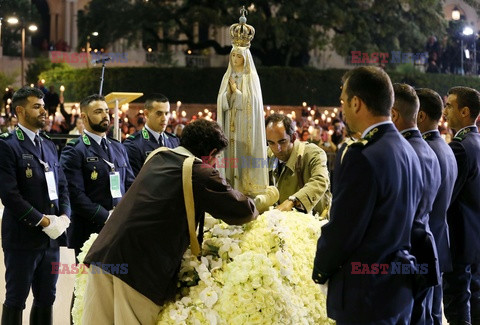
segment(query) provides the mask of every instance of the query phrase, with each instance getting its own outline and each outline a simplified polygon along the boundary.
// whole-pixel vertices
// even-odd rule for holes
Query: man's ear
[[[365,105],[363,101],[357,96],[353,96],[350,102],[350,104],[353,109],[355,113],[359,113],[358,112],[362,106],[363,105]]]
[[[293,132],[293,134],[291,136],[291,142],[293,143],[297,138],[297,132]]]
[[[463,119],[464,118],[470,117],[470,110],[468,106],[463,107],[460,111],[460,113]]]
[[[209,154],[210,157],[215,157],[215,156],[218,152],[219,151],[215,148],[216,149],[212,149],[212,150]]]
[[[25,110],[23,106],[18,105],[15,110],[15,114],[17,117],[17,119],[19,115],[22,115],[22,117]]]
[[[426,117],[426,113],[423,111],[419,111],[417,117],[417,123],[421,123],[425,121]]]
[[[398,111],[394,108],[392,107],[391,111],[392,121],[392,122],[396,122],[397,121],[399,116]]]

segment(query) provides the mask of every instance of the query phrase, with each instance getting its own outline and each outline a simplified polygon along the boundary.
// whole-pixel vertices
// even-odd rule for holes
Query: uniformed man
[[[480,135],[475,123],[479,115],[480,107],[480,95],[477,90],[466,87],[454,87],[449,90],[444,114],[450,127],[457,131],[450,145],[454,153],[457,162],[458,174],[454,187],[451,204],[447,212],[447,221],[450,228],[450,233],[453,271],[444,274],[444,298],[445,316],[450,324],[480,324],[480,189]]]
[[[82,118],[85,124],[84,133],[78,138],[70,141],[62,151],[60,161],[65,173],[68,183],[72,205],[72,228],[68,235],[68,246],[75,249],[75,255],[78,256],[81,247],[92,233],[99,233],[114,208],[128,189],[134,179],[125,148],[117,141],[106,136],[110,120],[108,107],[103,96],[99,95],[91,95],[81,101],[80,106]]]
[[[429,225],[429,219],[441,182],[440,166],[435,153],[423,139],[417,125],[416,119],[419,107],[419,100],[414,89],[406,84],[393,84],[395,101],[392,110],[392,120],[397,128],[413,148],[419,159],[422,170],[423,189],[421,200],[416,212],[412,230],[411,242],[412,246],[412,254],[417,258],[417,264],[425,263],[428,267],[427,274],[418,277],[414,287],[414,304],[410,324],[433,324],[431,317],[431,308],[433,293],[433,286],[440,284],[440,275],[437,251],[434,238]]]
[[[279,193],[279,204],[276,208],[282,211],[290,211],[294,208],[303,212],[310,212],[313,210],[321,214],[325,212],[326,214],[331,202],[330,185],[330,180],[327,165],[327,158],[326,153],[315,144],[301,142],[296,139],[296,133],[292,125],[292,120],[287,116],[280,114],[272,114],[266,118],[265,122],[266,128],[266,138],[269,148],[267,153],[270,161],[269,165],[273,167],[269,172],[270,185],[277,186]]]
[[[430,89],[424,88],[415,90],[420,102],[419,112],[417,118],[418,127],[423,137],[435,153],[439,162],[441,173],[441,184],[436,196],[430,215],[429,222],[430,228],[435,240],[439,260],[440,272],[450,272],[452,269],[449,234],[446,216],[447,209],[450,205],[453,189],[457,175],[457,164],[452,150],[442,138],[438,130],[438,124],[442,116],[443,104],[442,100],[439,94]],[[432,307],[426,309],[425,319],[430,319],[429,324],[442,324],[442,287],[441,283],[434,287],[431,302]]]
[[[362,140],[345,147],[337,154],[333,187],[333,198],[329,221],[323,228],[318,242],[312,278],[321,285],[328,281],[327,314],[339,324],[407,324],[412,310],[413,300],[411,275],[397,274],[403,272],[392,271],[392,265],[401,265],[405,273],[413,271],[415,259],[409,252],[412,225],[423,187],[420,163],[413,149],[395,128],[391,121],[390,114],[393,103],[393,89],[389,76],[382,70],[375,67],[359,67],[346,73],[340,98],[347,127],[354,133],[360,132]]]
[[[58,274],[52,274],[52,263],[59,263],[59,245],[66,242],[63,234],[69,225],[70,205],[66,180],[58,160],[58,154],[54,143],[44,134],[39,132],[45,125],[48,118],[43,99],[43,94],[38,88],[24,87],[14,93],[11,106],[18,118],[18,126],[10,133],[2,134],[0,141],[0,197],[4,206],[2,225],[2,246],[4,251],[6,288],[6,297],[3,307],[2,324],[22,324],[22,311],[31,288],[34,298],[30,316],[30,324],[52,324],[52,306],[54,302]]]
[[[179,144],[179,139],[173,134],[165,131],[169,119],[170,105],[168,98],[161,94],[157,93],[147,97],[145,102],[144,111],[146,122],[145,127],[129,136],[123,143],[127,151],[130,164],[132,168],[134,175],[137,176],[147,157],[151,152],[159,147],[164,146],[170,148],[176,148]]]

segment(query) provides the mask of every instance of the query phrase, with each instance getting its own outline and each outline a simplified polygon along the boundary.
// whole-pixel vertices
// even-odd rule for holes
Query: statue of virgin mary
[[[246,23],[245,11],[243,7],[239,23],[231,26],[230,31],[233,47],[230,54],[228,68],[222,79],[217,100],[217,122],[223,129],[229,143],[217,165],[220,172],[229,182],[236,189],[251,197],[264,193],[268,185],[268,168],[266,156],[266,142],[262,93],[259,79],[249,47],[255,32],[254,28]]]

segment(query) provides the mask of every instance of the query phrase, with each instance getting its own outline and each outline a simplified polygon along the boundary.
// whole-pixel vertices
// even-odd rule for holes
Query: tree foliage
[[[121,0],[115,1],[91,0],[86,12],[79,16],[79,28],[85,43],[87,35],[94,31],[100,32],[99,37],[90,40],[97,48],[106,47],[120,39],[126,39],[131,44],[135,43],[154,50],[165,51],[167,45],[185,45],[195,53],[211,48],[218,54],[229,54],[231,46],[218,43],[214,35],[209,31],[209,27],[227,27],[238,21],[240,6],[244,5],[249,8],[248,23],[255,27],[256,34],[251,46],[251,51],[262,65],[275,66],[304,66],[308,64],[310,50],[323,48],[329,45],[341,55],[348,55],[353,49],[365,52],[415,51],[423,49],[427,37],[433,33],[440,34],[444,33],[446,25],[442,10],[442,1],[434,0],[391,0],[387,1],[373,0],[259,0],[252,3],[236,2],[225,0]]]
[[[21,47],[21,24],[22,22],[27,23],[34,23],[38,26],[40,22],[40,17],[37,8],[33,6],[30,0],[0,0],[0,17],[2,17],[1,41],[2,43],[4,55],[20,55]],[[21,20],[20,24],[14,25],[8,24],[6,20],[13,16]]]

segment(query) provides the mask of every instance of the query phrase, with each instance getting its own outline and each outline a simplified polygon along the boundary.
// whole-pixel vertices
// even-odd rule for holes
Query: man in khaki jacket
[[[296,140],[296,134],[293,128],[291,119],[285,115],[277,114],[272,114],[266,118],[266,137],[269,148],[268,155],[270,161],[269,166],[273,167],[269,172],[270,184],[276,186],[279,191],[279,204],[276,208],[282,211],[289,211],[295,208],[300,211],[305,212],[309,212],[313,211],[325,216],[331,203],[330,182],[327,166],[327,158],[326,153],[315,144],[301,142]]]

